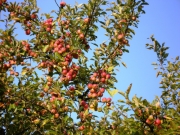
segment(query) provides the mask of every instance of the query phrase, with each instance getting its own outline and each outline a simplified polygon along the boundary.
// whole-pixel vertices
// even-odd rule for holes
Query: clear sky
[[[119,81],[116,85],[117,89],[124,91],[129,85],[131,82],[133,85],[131,95],[137,94],[137,96],[142,96],[150,101],[154,99],[155,95],[160,95],[161,90],[159,87],[160,78],[156,78],[156,72],[151,64],[152,62],[156,62],[157,58],[155,53],[146,49],[145,44],[151,42],[147,38],[154,34],[156,39],[161,43],[164,42],[170,47],[169,51],[169,59],[174,58],[178,55],[180,55],[180,0],[146,0],[150,4],[145,7],[146,14],[141,16],[140,19],[139,28],[135,29],[136,34],[130,42],[130,48],[129,46],[130,53],[124,54],[122,59],[127,65],[127,69],[122,66],[118,67],[119,71],[117,75],[117,80]],[[58,8],[53,0],[38,0],[38,5],[41,9],[41,12],[45,12],[49,13],[52,10],[57,10]],[[65,0],[66,3],[73,5],[75,2],[75,0]],[[101,36],[102,37],[98,37],[98,42],[104,41],[103,35],[100,30]],[[76,2],[81,3],[87,2],[87,0],[76,0]],[[20,34],[22,40],[24,36],[24,33]],[[115,96],[114,99],[115,100],[119,98],[119,96]],[[17,1],[15,2],[20,2],[24,0],[16,0]],[[62,0],[57,0],[58,4]],[[15,1],[13,0],[7,0],[10,1]],[[0,26],[2,29],[2,24]]]

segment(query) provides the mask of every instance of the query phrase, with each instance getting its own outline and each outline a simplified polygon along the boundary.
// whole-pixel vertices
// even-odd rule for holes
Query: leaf
[[[43,52],[47,52],[47,51],[49,47],[49,45],[47,45],[43,48]]]
[[[144,2],[140,5],[150,5],[146,2]]]
[[[47,119],[46,119],[41,122],[41,126],[42,128],[45,124],[46,126],[47,121],[48,122],[50,121]]]
[[[106,19],[106,26],[109,26],[110,22],[109,18],[107,21]]]
[[[134,102],[137,108],[138,106],[139,108],[139,102],[135,94],[134,97],[132,99]]]
[[[123,66],[127,68],[126,64],[123,62],[121,62]]]
[[[113,97],[116,93],[117,95],[118,90],[116,89],[112,90],[107,90],[111,97]]]
[[[123,100],[118,100],[118,102],[125,103],[125,101]]]
[[[179,56],[178,55],[175,59],[175,60],[179,60]]]
[[[160,74],[159,70],[156,75],[157,78]]]
[[[125,97],[125,93],[121,91],[118,92],[118,93]]]
[[[152,65],[159,65],[155,62],[153,62]]]
[[[129,94],[132,86],[132,82],[127,89],[126,92],[128,96]]]
[[[27,73],[27,69],[25,68],[23,68],[21,74],[24,75]]]
[[[101,21],[98,21],[102,24],[105,25],[105,23]]]
[[[108,68],[108,72],[109,72],[113,71],[114,67],[115,66],[111,66]]]

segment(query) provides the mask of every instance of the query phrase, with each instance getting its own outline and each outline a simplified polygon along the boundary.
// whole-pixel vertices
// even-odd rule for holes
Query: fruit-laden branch
[[[106,64],[109,59],[113,59],[114,58],[114,54],[113,56],[114,52],[115,52],[119,49],[120,49],[122,44],[120,43],[119,42],[116,48],[115,46],[115,48],[107,57],[104,61],[101,66],[101,68]],[[125,30],[124,34],[125,36],[128,31],[130,24],[130,19],[127,23],[126,29]],[[134,8],[131,13],[131,17],[134,13]],[[135,0],[134,1],[133,7],[134,7],[136,2],[135,1]]]

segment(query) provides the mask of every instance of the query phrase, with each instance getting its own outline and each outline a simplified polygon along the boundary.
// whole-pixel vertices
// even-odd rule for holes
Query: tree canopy
[[[153,64],[157,69],[157,76],[162,77],[161,84],[162,93],[159,97],[155,97],[154,101],[150,102],[143,98],[135,95],[130,99],[129,94],[133,86],[133,82],[128,87],[124,92],[117,89],[114,84],[118,82],[115,70],[116,66],[122,66],[127,67],[125,63],[121,61],[124,53],[128,53],[129,42],[135,34],[134,28],[138,28],[139,19],[142,14],[145,14],[144,7],[149,4],[144,0],[117,0],[115,3],[108,0],[89,0],[87,4],[83,4],[71,6],[62,1],[59,3],[55,0],[59,10],[57,11],[53,10],[51,14],[47,13],[40,14],[36,0],[25,0],[21,3],[15,2],[9,2],[5,0],[0,0],[0,10],[1,14],[6,15],[6,19],[0,21],[4,24],[4,28],[0,29],[0,134],[5,135],[105,135],[180,135],[180,62],[178,56],[169,62],[167,48],[164,43],[159,43],[153,35],[149,38],[152,44],[146,44],[147,49],[152,50],[157,56],[158,62]],[[106,39],[99,44],[96,41],[100,35],[95,34],[101,29],[105,30]],[[16,29],[22,29],[28,38],[20,41],[16,36],[17,32]],[[115,94],[119,94],[119,98],[118,102],[114,102],[112,98]],[[92,57],[88,54],[92,51]],[[104,95],[107,92],[109,96]]]

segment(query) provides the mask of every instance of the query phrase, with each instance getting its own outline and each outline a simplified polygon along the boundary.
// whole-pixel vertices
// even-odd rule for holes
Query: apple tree
[[[122,65],[126,67],[126,64],[121,61],[123,54],[129,52],[127,47],[130,46],[129,42],[135,33],[133,27],[138,27],[139,17],[146,12],[142,8],[149,4],[143,0],[117,0],[115,3],[108,0],[90,0],[85,4],[70,6],[64,1],[58,2],[55,0],[58,10],[40,15],[36,0],[25,0],[21,3],[15,2],[8,2],[8,0],[0,0],[0,8],[1,14],[5,14],[6,18],[1,23],[5,25],[0,31],[0,130],[0,134],[5,135],[91,135],[143,135],[168,134],[174,135],[180,133],[180,94],[179,90],[180,86],[179,82],[180,74],[179,70],[180,62],[178,56],[173,62],[167,61],[168,53],[165,51],[169,48],[158,42],[153,36],[149,39],[153,40],[153,44],[147,44],[148,49],[153,49],[157,55],[159,70],[156,75],[162,77],[161,88],[163,89],[161,97],[156,97],[154,101],[151,103],[144,99],[135,96],[130,100],[129,95],[133,84],[130,84],[126,91],[120,91],[114,86],[117,82],[115,68]],[[96,33],[100,29],[105,30],[106,41],[97,44],[98,35]],[[21,30],[26,35],[26,39],[20,39],[16,36]],[[117,103],[112,100],[113,95],[120,94],[121,96]]]

